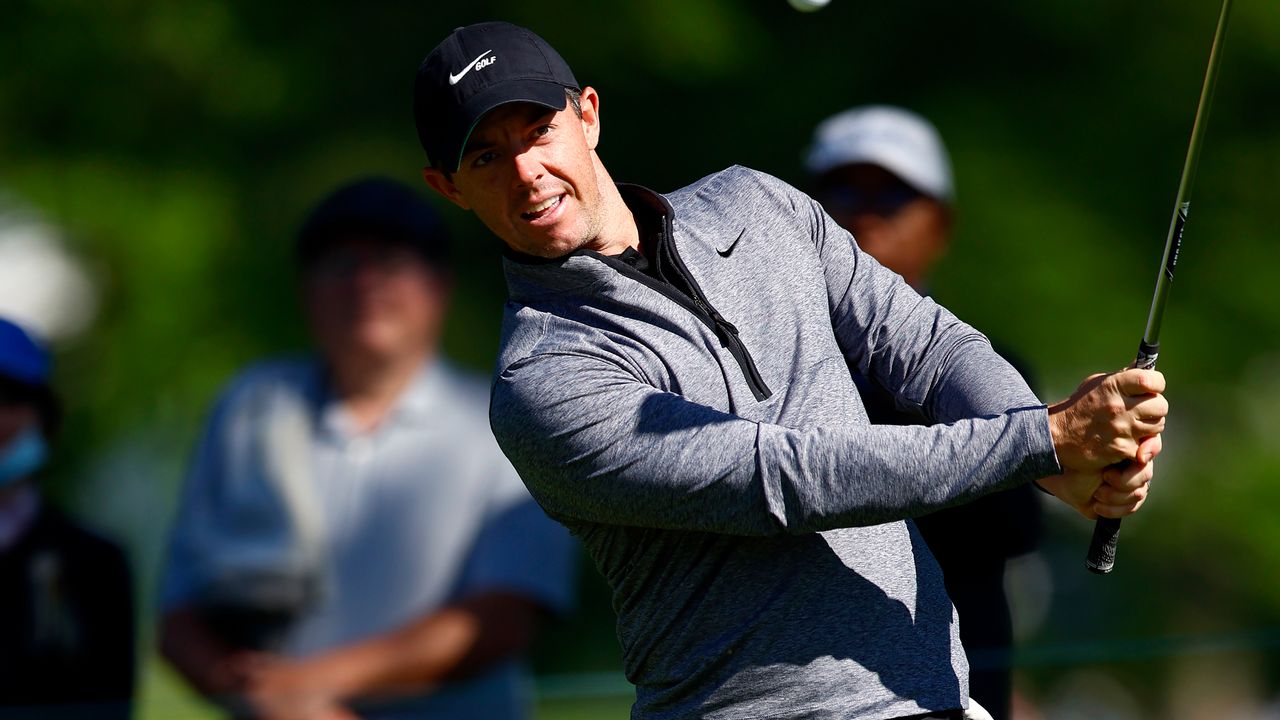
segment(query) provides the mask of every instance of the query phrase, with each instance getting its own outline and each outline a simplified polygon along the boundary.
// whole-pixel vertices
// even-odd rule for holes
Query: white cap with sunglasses
[[[842,166],[864,163],[884,168],[921,193],[948,204],[954,200],[954,186],[949,158],[938,131],[929,121],[911,111],[889,106],[865,106],[848,110],[828,118],[816,128],[813,141],[805,160],[806,169],[815,177]]]

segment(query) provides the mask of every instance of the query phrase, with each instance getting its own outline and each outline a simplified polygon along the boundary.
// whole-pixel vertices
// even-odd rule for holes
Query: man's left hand
[[[1078,471],[1068,470],[1062,474],[1043,478],[1037,481],[1042,488],[1054,495],[1089,519],[1101,517],[1120,518],[1136,512],[1145,502],[1154,473],[1154,457],[1160,453],[1162,444],[1161,437],[1157,435],[1140,442],[1135,459],[1097,471]]]

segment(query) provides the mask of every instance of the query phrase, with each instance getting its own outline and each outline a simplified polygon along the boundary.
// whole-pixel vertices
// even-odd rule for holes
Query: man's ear
[[[471,209],[450,177],[440,170],[432,167],[423,167],[423,177],[426,183],[431,189],[459,207],[465,210]]]
[[[595,150],[598,145],[600,137],[600,100],[598,92],[593,88],[589,86],[583,88],[580,95],[580,104],[582,112],[582,121],[589,151]]]

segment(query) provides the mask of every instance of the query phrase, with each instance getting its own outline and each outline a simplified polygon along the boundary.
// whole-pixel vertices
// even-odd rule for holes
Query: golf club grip
[[[1114,565],[1121,521],[1117,519],[1100,517],[1096,520],[1086,560],[1087,569],[1097,574],[1107,574],[1113,569]],[[1142,369],[1154,369],[1159,356],[1159,343],[1148,343],[1144,338],[1140,344],[1139,350],[1131,368]]]
[[[1096,520],[1088,552],[1086,563],[1088,570],[1097,574],[1108,574],[1113,568],[1121,523],[1120,519],[1100,517]]]

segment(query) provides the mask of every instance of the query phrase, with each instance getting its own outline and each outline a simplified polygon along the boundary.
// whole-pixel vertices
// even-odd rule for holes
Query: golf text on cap
[[[456,85],[471,69],[481,70],[497,61],[497,56],[493,56],[486,59],[485,56],[490,54],[493,51],[490,49],[481,54],[465,67],[457,74],[450,73],[449,78],[450,85]]]

